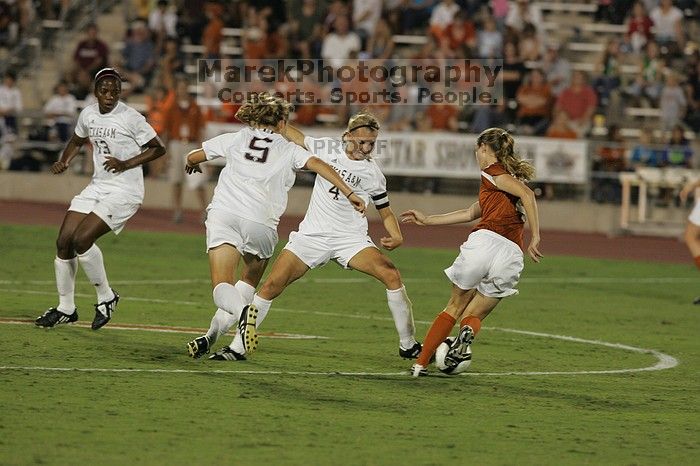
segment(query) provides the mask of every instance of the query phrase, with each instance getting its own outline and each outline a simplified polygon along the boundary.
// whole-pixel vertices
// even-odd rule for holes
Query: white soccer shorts
[[[688,218],[689,221],[697,226],[700,226],[700,200],[696,200],[694,206]]]
[[[251,254],[263,259],[271,258],[278,240],[278,235],[275,229],[260,223],[254,222],[219,209],[210,208],[207,213],[207,218],[205,222],[206,230],[207,250],[214,248],[223,244],[229,244],[233,246],[242,254]]]
[[[124,193],[116,192],[103,192],[91,183],[87,186],[77,195],[72,200],[68,210],[86,214],[93,213],[105,222],[115,234],[119,234],[124,227],[126,223],[138,210],[141,204],[131,200]]]
[[[460,246],[460,254],[449,268],[445,269],[445,273],[454,284],[464,290],[476,288],[478,292],[488,297],[501,298],[519,293],[516,287],[523,269],[523,254],[517,244],[498,234],[489,230],[477,230],[469,235],[467,241]]]
[[[361,251],[370,247],[377,248],[369,236],[344,236],[334,237],[327,235],[309,235],[298,232],[291,232],[288,242],[284,249],[286,249],[293,253],[310,268],[316,268],[321,266],[332,260],[347,269],[351,259]]]
[[[187,175],[185,171],[186,156],[190,151],[198,149],[200,146],[193,143],[187,143],[176,140],[171,140],[168,146],[168,152],[169,156],[168,165],[168,176],[171,183],[178,184],[185,183],[188,189],[194,190],[206,184],[208,177],[206,173],[194,173]]]

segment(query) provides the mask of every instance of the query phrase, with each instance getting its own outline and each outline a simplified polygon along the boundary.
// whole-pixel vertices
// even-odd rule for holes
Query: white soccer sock
[[[108,282],[103,260],[103,256],[99,247],[94,243],[89,249],[82,254],[78,254],[78,260],[80,264],[91,283],[95,286],[97,294],[97,303],[108,301],[114,298],[114,294],[111,289]]]
[[[260,325],[265,318],[269,311],[273,301],[264,299],[255,294],[252,300],[252,304],[258,309],[258,313],[256,321],[256,330]],[[238,331],[229,347],[240,354],[245,354],[245,352],[242,337]]]
[[[217,309],[217,310],[211,321],[209,330],[207,331],[206,335],[209,339],[211,344],[215,343],[220,336],[228,332],[229,329],[237,323],[237,320],[229,313],[221,309]]]
[[[400,338],[400,344],[403,349],[411,349],[416,342],[415,337],[415,327],[412,312],[412,304],[408,297],[404,285],[396,290],[386,290],[388,305],[392,314],[396,328]]]
[[[255,292],[255,287],[241,280],[240,280],[235,283],[234,287],[238,290],[246,304],[248,304],[252,302]]]
[[[243,307],[248,303],[246,303],[238,290],[232,285],[228,283],[220,283],[213,289],[213,296],[214,302],[219,308],[232,315],[235,321],[239,320]]]
[[[78,267],[78,261],[77,257],[65,260],[56,257],[54,261],[54,265],[57,289],[59,296],[59,304],[56,308],[65,314],[73,314],[76,308],[74,298],[75,279]]]

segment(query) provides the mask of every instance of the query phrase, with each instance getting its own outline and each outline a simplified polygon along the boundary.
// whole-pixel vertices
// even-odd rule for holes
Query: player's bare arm
[[[543,256],[538,249],[540,240],[540,235],[538,211],[535,196],[532,190],[523,183],[512,176],[507,174],[494,177],[496,187],[501,190],[520,198],[529,224],[532,235],[527,251],[528,255],[532,258],[534,262],[538,262]]]
[[[398,220],[396,216],[390,207],[386,206],[378,210],[383,222],[384,227],[389,234],[388,238],[383,236],[380,240],[381,246],[388,250],[392,250],[400,246],[403,242],[403,238]]]
[[[436,225],[446,225],[464,223],[469,223],[481,217],[481,209],[478,201],[467,208],[443,214],[430,215],[426,215],[420,211],[416,210],[409,210],[402,213],[400,217],[402,223],[413,223],[421,226]]]
[[[200,148],[192,151],[187,155],[186,160],[185,170],[187,174],[198,173],[202,173],[201,166],[200,168],[199,164],[207,161],[206,156],[204,150]]]
[[[108,172],[119,173],[134,168],[158,158],[166,153],[166,149],[163,143],[157,135],[143,146],[146,148],[143,152],[127,160],[120,160],[110,156],[105,157],[104,167]]]
[[[327,180],[337,187],[343,195],[345,195],[352,204],[356,211],[364,214],[366,207],[364,201],[358,196],[352,190],[342,179],[332,167],[317,157],[313,156],[308,159],[306,164],[303,168],[313,171]]]
[[[78,136],[74,133],[65,148],[58,161],[53,164],[50,170],[54,174],[59,174],[65,171],[68,167],[71,160],[77,155],[79,150],[87,140],[87,138],[83,138]]]
[[[308,150],[306,146],[304,141],[305,137],[304,133],[297,128],[290,124],[286,124],[285,130],[282,134],[286,139]]]

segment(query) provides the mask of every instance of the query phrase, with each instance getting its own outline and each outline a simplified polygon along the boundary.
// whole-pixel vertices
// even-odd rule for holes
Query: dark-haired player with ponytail
[[[265,92],[252,95],[236,114],[236,118],[248,126],[234,133],[226,133],[204,142],[201,148],[188,153],[185,170],[189,173],[200,171],[199,163],[223,157],[226,164],[219,177],[212,200],[207,209],[206,237],[213,291],[213,299],[218,308],[207,333],[189,342],[186,346],[191,357],[198,358],[209,352],[211,345],[237,322],[246,352],[253,352],[257,346],[256,321],[258,311],[252,303],[254,293],[278,240],[276,228],[287,204],[288,192],[295,180],[295,170],[306,169],[313,171],[330,182],[339,193],[348,200],[356,211],[364,213],[365,203],[339,175],[332,167],[305,149],[285,139],[284,134],[292,105],[280,98]],[[240,280],[235,280],[237,269],[242,258],[243,266]]]
[[[501,128],[491,128],[484,131],[478,136],[476,146],[476,158],[481,170],[481,183],[478,201],[465,209],[440,215],[426,215],[416,210],[410,210],[401,214],[402,222],[420,225],[444,225],[470,222],[477,219],[481,219],[460,249],[460,254],[454,262],[445,272],[452,283],[452,292],[446,308],[435,318],[425,338],[422,351],[411,370],[413,377],[427,375],[427,367],[437,348],[449,335],[454,325],[460,321],[460,332],[450,347],[448,354],[456,359],[468,352],[468,347],[479,331],[481,323],[503,298],[518,293],[516,286],[523,268],[523,237],[524,219],[528,220],[532,236],[526,252],[537,263],[542,256],[539,250],[540,237],[538,211],[534,193],[523,183],[534,177],[534,168],[515,154],[513,137]]]
[[[163,155],[165,147],[153,129],[139,112],[119,101],[122,79],[114,68],[104,68],[95,75],[94,93],[97,102],[84,108],[80,114],[73,134],[58,161],[51,168],[52,173],[59,174],[65,171],[83,144],[89,140],[93,148],[94,173],[90,184],[73,199],[64,218],[57,240],[57,254],[54,263],[59,300],[58,306],[49,309],[35,321],[36,326],[49,328],[61,324],[77,322],[78,315],[74,300],[75,278],[79,264],[98,293],[92,329],[97,330],[110,321],[120,296],[109,286],[101,252],[95,241],[109,231],[118,234],[127,222],[137,211],[143,201],[144,187],[142,165]]]

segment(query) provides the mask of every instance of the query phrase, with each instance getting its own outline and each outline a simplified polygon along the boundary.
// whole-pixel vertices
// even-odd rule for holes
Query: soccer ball
[[[471,349],[468,345],[466,356],[456,360],[455,359],[446,357],[450,347],[455,338],[449,337],[440,344],[435,353],[435,365],[443,373],[451,375],[456,375],[465,372],[469,367],[471,363]]]

